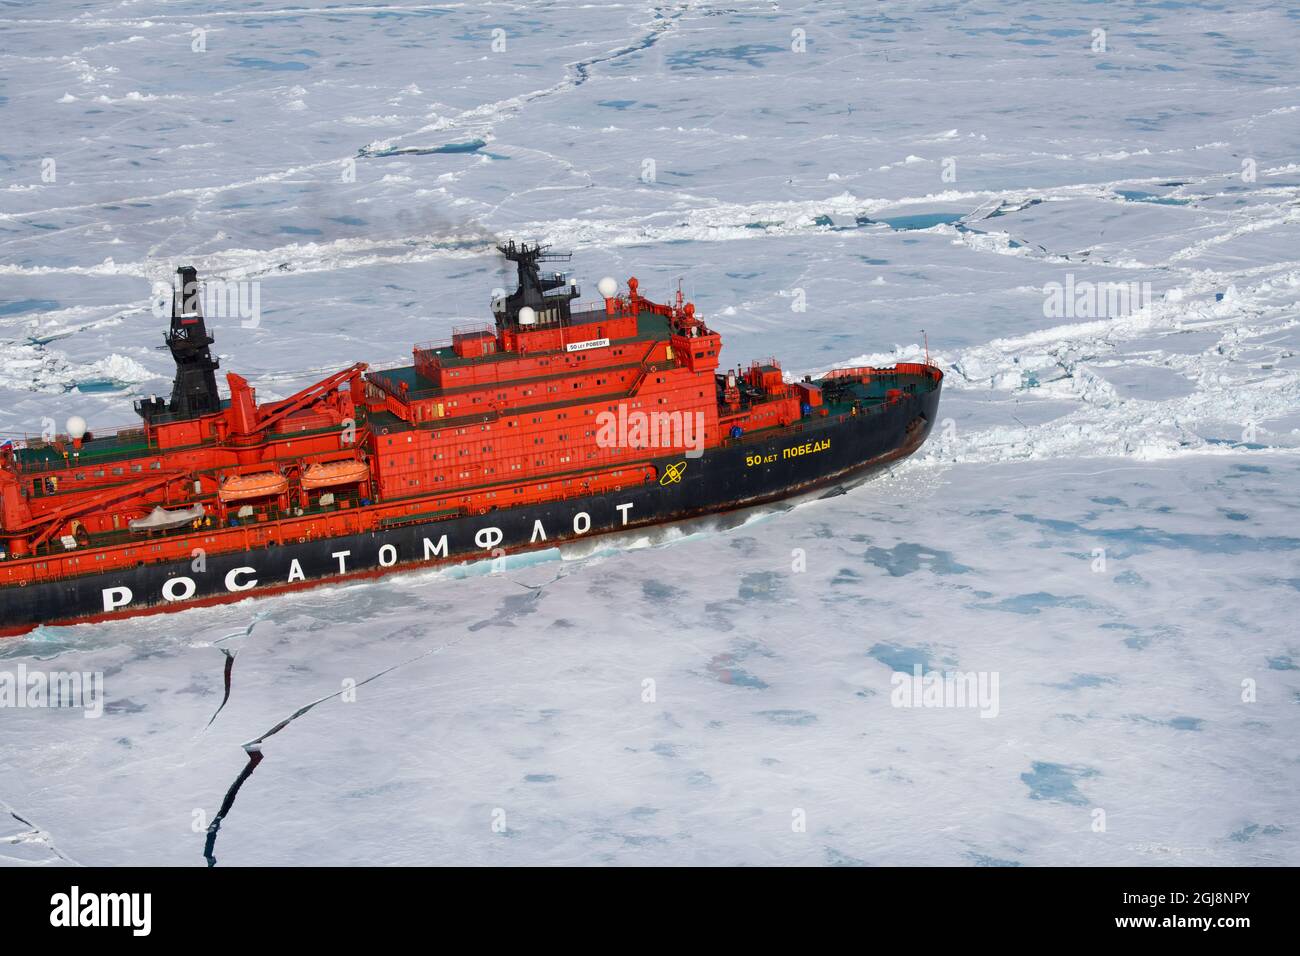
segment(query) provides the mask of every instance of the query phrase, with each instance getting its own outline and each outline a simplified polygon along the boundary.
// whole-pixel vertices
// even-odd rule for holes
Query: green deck
[[[76,460],[79,466],[93,465],[101,462],[126,459],[142,453],[148,453],[149,447],[142,432],[129,432],[94,438],[83,443]],[[16,459],[24,470],[41,470],[51,465],[64,466],[65,455],[51,444],[41,443],[35,446],[29,446],[17,449]]]

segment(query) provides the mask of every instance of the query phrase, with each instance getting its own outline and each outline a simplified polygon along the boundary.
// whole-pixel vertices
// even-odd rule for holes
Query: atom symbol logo
[[[687,461],[682,461],[668,466],[660,480],[660,484],[664,486],[680,482],[687,465]]]

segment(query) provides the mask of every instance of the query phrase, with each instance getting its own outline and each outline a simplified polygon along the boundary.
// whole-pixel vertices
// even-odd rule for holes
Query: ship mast
[[[580,295],[579,291],[565,273],[541,273],[537,265],[541,262],[569,262],[572,255],[548,252],[550,247],[540,244],[515,243],[513,239],[497,246],[498,251],[517,266],[518,286],[514,293],[493,303],[498,329],[502,331],[514,326],[567,324],[570,317],[570,303]],[[532,311],[520,314],[526,308]]]
[[[215,340],[206,328],[202,311],[200,286],[197,279],[197,270],[190,265],[178,268],[173,287],[171,326],[163,338],[177,366],[170,401],[153,398],[135,403],[137,410],[150,423],[165,413],[175,419],[188,419],[220,411],[221,407],[215,375],[220,363],[211,356],[210,346]]]

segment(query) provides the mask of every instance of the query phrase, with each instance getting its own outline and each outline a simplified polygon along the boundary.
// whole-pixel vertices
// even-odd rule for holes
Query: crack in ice
[[[81,866],[81,864],[64,853],[54,844],[51,833],[24,817],[5,801],[0,800],[0,809],[7,813],[14,820],[29,829],[25,831],[0,837],[0,843],[16,846],[23,845],[38,845],[44,847],[59,860],[73,866]],[[14,862],[27,862],[20,860],[14,860]],[[43,864],[51,861],[39,861]]]
[[[209,867],[216,866],[215,844],[222,823],[232,808],[240,790],[256,769],[263,759],[263,743],[270,738],[319,705],[369,683],[393,671],[430,656],[458,643],[459,639],[440,646],[390,666],[362,680],[351,686],[321,697],[299,708],[258,737],[243,744],[242,748],[248,756],[248,761],[227,791],[217,814],[207,829],[203,854]]]

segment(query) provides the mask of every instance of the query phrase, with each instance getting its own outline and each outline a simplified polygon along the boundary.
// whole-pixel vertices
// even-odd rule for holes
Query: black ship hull
[[[624,532],[696,517],[748,508],[863,479],[912,453],[925,441],[935,420],[940,388],[936,382],[933,389],[854,415],[806,419],[799,425],[707,450],[698,458],[676,456],[657,461],[659,481],[612,492],[417,523],[363,533],[207,556],[200,572],[184,561],[146,564],[134,568],[0,589],[0,633],[20,633],[41,624],[56,625],[109,619],[228,602],[399,571],[486,560],[599,535]]]

